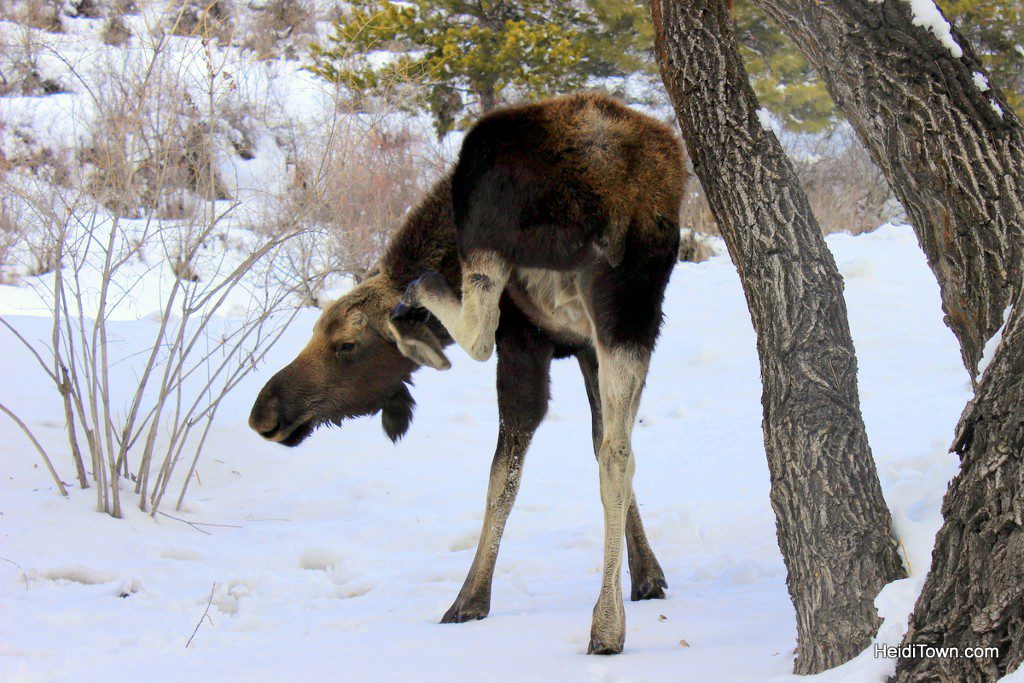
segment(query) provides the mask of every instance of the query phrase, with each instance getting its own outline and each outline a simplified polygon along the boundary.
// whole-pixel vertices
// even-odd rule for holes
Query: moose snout
[[[278,397],[266,392],[266,388],[260,394],[254,404],[249,417],[248,423],[251,428],[265,438],[272,440],[277,436],[280,428],[280,422],[279,401]]]

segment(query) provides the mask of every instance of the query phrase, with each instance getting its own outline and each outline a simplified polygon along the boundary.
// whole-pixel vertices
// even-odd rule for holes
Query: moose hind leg
[[[636,601],[652,599],[661,599],[665,597],[664,589],[668,587],[663,570],[648,541],[640,515],[635,493],[631,497],[626,517],[625,532],[629,570],[631,581],[631,600]],[[599,457],[600,449],[603,438],[602,416],[598,383],[598,365],[595,352],[589,349],[579,351],[577,355],[591,409],[592,421],[592,433],[595,457]]]
[[[462,262],[461,301],[453,292],[444,278],[438,273],[428,273],[411,283],[403,299],[403,304],[408,307],[421,306],[434,315],[446,329],[454,341],[476,360],[481,361],[487,360],[493,352],[496,332],[499,320],[499,302],[510,273],[510,266],[499,256],[491,252],[476,252]]]
[[[593,619],[588,654],[614,654],[622,651],[625,633],[625,619],[621,588],[621,570],[622,548],[627,514],[632,497],[631,481],[635,466],[631,444],[631,434],[649,364],[649,352],[631,345],[606,348],[599,345],[598,352],[599,372],[599,387],[602,411],[603,438],[598,456],[601,498],[604,511],[604,556],[601,590],[593,612]]]
[[[504,527],[518,492],[525,455],[533,435],[545,415],[549,398],[549,371],[553,350],[552,343],[539,335],[518,311],[507,309],[497,339],[498,362],[497,377],[499,420],[498,442],[490,472],[484,520],[474,560],[458,597],[442,619],[442,623],[452,623],[484,618],[489,613],[492,578]]]

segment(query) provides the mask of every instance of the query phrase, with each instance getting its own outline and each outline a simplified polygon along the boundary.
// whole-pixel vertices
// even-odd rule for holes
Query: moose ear
[[[444,354],[442,345],[426,324],[420,323],[407,324],[401,321],[397,322],[392,320],[388,322],[388,330],[393,337],[401,353],[418,364],[427,366],[440,370],[448,370],[451,366],[450,362]]]
[[[407,431],[412,420],[415,403],[407,387],[404,383],[400,390],[386,400],[382,408],[382,425],[387,436],[394,442],[400,439]]]

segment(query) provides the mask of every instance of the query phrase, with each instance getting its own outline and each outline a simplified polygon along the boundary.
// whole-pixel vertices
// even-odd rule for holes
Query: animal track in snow
[[[318,547],[310,547],[305,550],[300,557],[299,562],[300,569],[326,571],[340,563],[340,559],[334,551],[328,548]]]
[[[112,582],[117,578],[116,574],[77,564],[40,571],[35,577],[29,575],[28,578],[39,578],[56,582],[71,582],[86,585],[98,585]]]
[[[340,586],[328,594],[328,597],[338,599],[350,599],[363,596],[367,594],[373,590],[373,584],[363,581],[357,581]]]
[[[158,553],[161,558],[182,561],[197,561],[205,559],[205,555],[197,550],[178,546],[174,547],[169,547],[165,548]]]

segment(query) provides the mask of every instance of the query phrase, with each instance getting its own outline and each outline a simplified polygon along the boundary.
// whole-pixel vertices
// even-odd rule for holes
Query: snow
[[[307,342],[317,312],[303,311],[259,371],[247,378],[222,409],[183,509],[152,518],[129,505],[123,521],[93,512],[93,492],[71,488],[69,500],[58,496],[32,447],[6,422],[0,446],[0,679],[5,681],[133,679],[280,680],[339,678],[346,680],[631,680],[796,681],[790,673],[796,628],[776,540],[762,437],[759,374],[753,331],[735,270],[726,256],[676,267],[666,298],[666,320],[635,428],[636,490],[647,530],[670,583],[667,600],[627,604],[626,652],[611,658],[585,656],[591,610],[600,581],[602,522],[586,397],[574,362],[554,363],[551,409],[528,454],[521,495],[509,523],[495,575],[490,617],[458,626],[436,624],[458,592],[473,555],[497,427],[493,360],[482,366],[453,348],[451,371],[416,374],[417,415],[407,438],[392,447],[375,418],[351,421],[338,430],[319,432],[295,451],[261,440],[244,422],[261,384]],[[863,413],[886,497],[911,571],[911,578],[886,586],[875,602],[884,621],[877,642],[897,645],[929,564],[933,536],[941,523],[940,502],[958,461],[945,450],[970,391],[955,340],[943,324],[937,286],[908,226],[886,226],[871,234],[827,238],[845,280],[851,326],[857,349]],[[74,481],[57,401],[23,350],[0,330],[1,398],[34,428],[65,481]],[[136,347],[153,329],[142,308],[116,321],[110,351],[119,385],[130,391]],[[895,663],[874,657],[870,648],[852,662],[818,677],[822,681],[883,681]],[[47,338],[47,319],[24,313],[6,316],[28,338]],[[0,309],[10,313],[22,287],[2,287]]]
[[[991,87],[987,77],[982,72],[973,72],[973,81],[975,85],[982,93],[990,91]],[[1004,112],[1000,104],[993,98],[989,98],[989,105],[993,111],[1002,119]]]
[[[944,47],[948,49],[953,57],[959,59],[963,54],[962,48],[956,41],[952,34],[952,29],[949,23],[943,16],[933,0],[903,0],[909,4],[913,15],[913,24],[927,29],[932,32]],[[870,0],[880,5],[885,0]]]
[[[983,350],[983,355],[979,362],[978,371],[979,378],[982,376],[994,357],[1002,338],[1002,335],[1012,309],[1012,304],[1007,306],[1003,313],[1001,326],[987,342]]]
[[[952,30],[950,25],[932,0],[908,0],[914,15],[914,25],[924,27],[931,31],[936,37],[950,52],[954,58],[960,58],[964,52],[961,47],[952,36]]]
[[[770,111],[761,106],[756,112],[757,117],[760,124],[763,129],[768,132],[772,132],[774,129]]]

